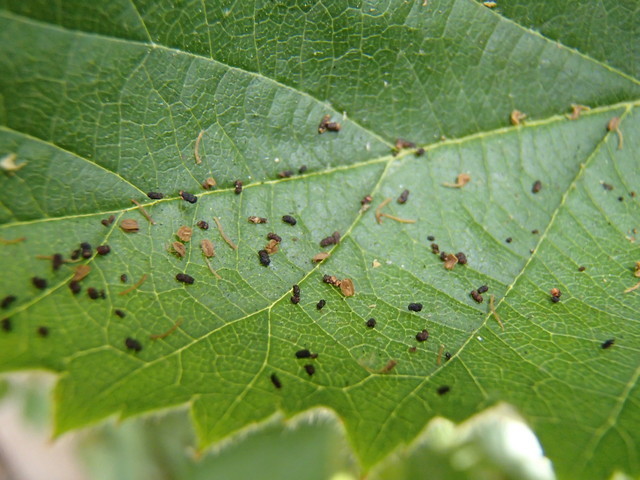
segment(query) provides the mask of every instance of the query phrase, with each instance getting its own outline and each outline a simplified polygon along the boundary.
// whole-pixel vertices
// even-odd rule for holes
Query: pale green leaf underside
[[[328,406],[340,414],[363,465],[369,466],[417,433],[436,414],[459,420],[500,399],[513,403],[527,416],[561,475],[598,479],[616,467],[638,472],[639,337],[637,292],[622,294],[633,282],[639,207],[631,192],[639,183],[639,82],[595,55],[597,61],[539,36],[470,1],[376,2],[348,6],[341,1],[287,6],[274,2],[241,2],[224,7],[188,2],[177,11],[160,2],[114,2],[93,12],[85,1],[59,12],[46,2],[0,2],[8,10],[0,15],[0,154],[14,152],[28,165],[13,175],[0,175],[0,238],[28,237],[24,243],[0,246],[0,297],[13,293],[20,299],[2,315],[12,318],[13,332],[0,332],[0,369],[45,368],[62,373],[57,390],[57,431],[65,431],[117,413],[126,416],[189,402],[203,446],[279,412],[291,415],[315,406]],[[50,263],[34,256],[71,252],[81,241],[110,244],[113,253],[88,260],[93,269],[79,297],[68,290],[71,266],[52,274]],[[392,202],[385,211],[417,223],[375,222],[373,208],[359,215],[360,198],[372,193],[375,207],[386,197],[395,199],[405,187],[412,191],[405,206]],[[196,229],[183,260],[167,252],[177,229],[204,218],[213,227],[207,232]],[[467,253],[469,264],[447,272],[429,246],[432,234],[442,250]],[[487,283],[506,329],[502,331],[483,305],[472,302],[470,290]],[[320,240],[338,229],[344,238],[320,267],[310,263]],[[408,137],[427,147],[425,156],[389,155],[395,136]],[[259,264],[257,253],[272,230],[284,238],[268,269]],[[347,299],[320,279],[326,273],[354,279],[357,295]],[[179,189],[202,193],[199,183],[213,174],[222,188],[202,194],[195,206],[176,196]],[[197,245],[203,237],[215,241],[217,254],[211,263],[223,279],[212,276]],[[313,378],[307,375],[293,353],[303,347],[319,353]],[[575,102],[600,107],[572,123],[559,115]],[[327,112],[343,123],[342,132],[317,135],[318,121]],[[518,107],[535,120],[521,128],[507,127],[509,112]],[[605,126],[614,115],[623,117],[624,150]],[[146,273],[147,281],[136,291],[120,297],[122,272],[133,282]],[[140,233],[124,234],[116,225],[126,217],[140,221]],[[463,171],[473,178],[462,190],[442,187]],[[228,248],[213,226],[217,216],[239,249]],[[132,207],[131,198],[141,201],[158,224],[152,226]],[[277,172],[307,165],[308,173],[281,181]],[[88,286],[106,289],[107,300],[90,301],[85,292]],[[134,355],[123,346],[126,336],[140,339],[144,350]],[[35,274],[49,279],[49,289],[39,292],[29,282]],[[165,339],[149,341],[149,335],[165,332],[180,318],[184,323]],[[196,284],[185,287],[174,280],[178,271],[194,275]],[[300,305],[290,304],[290,287],[297,282],[303,291]],[[194,163],[194,144],[202,129],[202,165]],[[143,194],[151,189],[167,193],[166,200],[150,201]],[[440,343],[455,357],[436,365]],[[560,287],[563,301],[552,305],[547,290]],[[269,217],[266,226],[247,223],[248,215]],[[417,345],[415,334],[426,327],[432,338]],[[299,219],[294,228],[279,221],[285,213]],[[407,311],[410,301],[426,305],[420,314]],[[268,377],[276,372],[284,387],[276,391]],[[232,192],[236,178],[247,185],[240,196]],[[34,333],[41,324],[51,328],[46,340]],[[390,359],[398,363],[390,373],[377,373]],[[117,221],[109,228],[99,222],[113,213]],[[617,339],[611,350],[599,348],[607,338]],[[534,195],[530,186],[539,178],[544,188]],[[363,324],[371,316],[379,323],[372,331]],[[452,386],[447,396],[435,393],[440,385]],[[116,307],[128,313],[124,320],[112,315]],[[321,297],[328,301],[322,312],[315,307]],[[441,135],[465,138],[437,142]]]

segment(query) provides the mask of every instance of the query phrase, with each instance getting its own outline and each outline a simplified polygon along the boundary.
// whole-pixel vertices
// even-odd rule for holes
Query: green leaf
[[[473,1],[271,2],[68,1],[58,5],[51,2],[0,0],[0,155],[16,154],[21,170],[0,174],[0,237],[25,241],[0,245],[0,294],[19,297],[3,315],[12,319],[12,332],[0,331],[0,370],[44,368],[61,374],[56,391],[56,432],[61,433],[119,413],[123,417],[189,403],[202,448],[282,411],[287,417],[319,405],[337,411],[365,471],[415,436],[435,414],[459,421],[500,400],[514,404],[531,424],[562,478],[603,478],[616,468],[639,473],[638,291],[622,293],[636,283],[638,200],[631,193],[640,180],[637,158],[640,84],[632,67],[638,54],[618,47],[622,30],[628,45],[638,44],[638,31],[618,24],[619,9],[603,4],[609,14],[592,17],[562,1],[564,35],[543,36],[526,28],[542,24],[542,15],[524,22],[526,10],[504,9],[517,23]],[[37,255],[69,254],[82,242],[111,245],[111,253],[81,261],[93,268],[75,297],[67,287],[76,263],[55,270]],[[431,251],[431,234],[444,252],[465,252],[469,262],[448,271]],[[268,232],[278,232],[283,241],[266,268],[258,262]],[[322,282],[324,273],[354,280],[356,296],[344,298],[339,289]],[[603,42],[560,43],[591,21]],[[169,250],[183,224],[195,229],[182,260]],[[413,140],[427,151],[422,157],[407,151],[391,155],[396,136]],[[395,199],[382,211],[417,223],[376,222],[374,211],[385,198]],[[211,265],[222,279],[211,273],[198,245],[206,237],[217,245]],[[318,134],[318,123],[326,113],[343,125],[341,131]],[[573,103],[593,107],[574,122],[563,117]],[[339,246],[321,249],[319,241],[337,230],[343,234]],[[468,292],[484,284],[490,287],[483,304],[474,303]],[[618,133],[606,131],[612,117],[618,116],[625,146],[618,150]],[[524,126],[509,126],[509,114],[516,109],[529,115]],[[141,231],[127,234],[118,227],[123,219],[137,219]],[[214,227],[215,216],[238,249],[226,245]],[[466,172],[472,180],[461,189],[444,187]],[[318,353],[318,359],[300,360],[293,354],[302,347]],[[141,202],[157,224],[147,222],[130,199]],[[193,285],[178,284],[174,275],[184,272],[196,278]],[[277,173],[304,166],[308,171],[280,180]],[[33,276],[47,278],[48,288],[39,291],[30,283]],[[105,289],[106,299],[88,299],[87,288]],[[196,205],[181,200],[180,189],[199,195]],[[290,303],[292,284],[302,287],[300,304]],[[213,175],[219,188],[205,192],[200,184]],[[142,343],[138,354],[124,346],[128,336]],[[487,308],[492,294],[504,331]],[[640,12],[631,6],[624,17],[637,26]],[[318,266],[310,259],[322,250],[332,255]],[[412,191],[405,205],[394,202],[404,188]],[[373,195],[372,209],[361,211],[361,198]],[[200,131],[202,164],[197,164],[194,151]],[[268,224],[248,223],[250,214],[269,218]],[[549,289],[561,289],[561,302],[551,303]],[[427,328],[430,340],[418,344],[414,336]],[[165,192],[164,200],[148,200],[147,191]],[[146,274],[146,280],[131,293],[120,294]],[[280,222],[284,214],[298,218],[295,227]],[[412,301],[425,305],[420,313],[406,309]],[[438,361],[441,344],[454,357]],[[212,224],[206,232],[194,227],[199,219]],[[236,179],[246,185],[240,196],[233,193]],[[277,390],[269,378],[275,373],[283,386]],[[46,339],[36,333],[41,325],[50,328]],[[364,325],[371,316],[378,320],[375,330]],[[543,183],[540,193],[530,191],[536,179]],[[613,348],[600,348],[608,338],[616,338]],[[116,221],[105,228],[100,221],[112,215]],[[328,303],[320,312],[315,305],[322,298]],[[312,377],[302,367],[316,365]]]

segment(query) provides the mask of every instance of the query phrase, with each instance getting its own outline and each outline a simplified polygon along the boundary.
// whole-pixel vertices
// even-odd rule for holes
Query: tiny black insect
[[[281,237],[278,235],[272,232],[269,232],[266,237],[270,240],[274,240],[279,243],[282,241]]]
[[[38,326],[37,332],[39,336],[44,338],[48,336],[49,334],[49,328],[45,326],[40,326],[39,328]]]
[[[128,337],[125,340],[125,345],[127,348],[136,352],[140,352],[142,350],[142,346],[140,342],[138,340]]]
[[[79,258],[81,253],[80,249],[77,249],[73,251],[70,256],[71,260],[75,260]]]
[[[619,202],[623,202],[624,201],[624,197],[620,196],[619,195],[618,200]]]
[[[151,199],[155,200],[159,200],[164,198],[164,194],[159,192],[154,192],[152,191],[147,193],[147,196]]]
[[[614,345],[615,341],[615,339],[609,339],[607,340],[601,344],[601,348],[603,349],[607,349]]]
[[[455,255],[458,260],[459,265],[463,265],[467,264],[468,261],[466,256],[463,252],[459,252],[455,254]]]
[[[308,169],[307,165],[301,165],[298,171],[299,174],[305,174]]]
[[[478,303],[482,303],[483,302],[483,298],[481,294],[476,290],[472,290],[470,293],[470,295],[473,299],[474,301]]]
[[[300,297],[295,295],[290,298],[292,304],[298,304],[300,301]]]
[[[512,237],[509,237],[505,239],[506,243],[511,243],[513,241]]]
[[[535,234],[539,234],[539,230],[538,229],[534,229],[530,232],[535,235]]]
[[[282,388],[282,384],[274,372],[270,377],[271,381],[275,387],[275,388],[280,389]]]
[[[264,267],[269,266],[271,261],[268,252],[265,250],[260,250],[258,253],[260,261],[260,262]]]
[[[32,277],[32,282],[35,287],[39,289],[46,289],[47,287],[47,280],[39,277]]]
[[[52,267],[54,271],[57,271],[64,263],[64,259],[62,255],[63,254],[57,253],[53,255],[52,260]]]
[[[422,147],[421,147],[416,150],[415,155],[416,156],[418,157],[424,155],[425,151],[426,150]]]
[[[397,201],[399,204],[403,204],[407,202],[410,192],[408,189],[405,189],[400,195],[397,200]]]
[[[422,342],[428,340],[429,336],[429,332],[425,329],[420,332],[417,333],[415,337],[417,341]]]
[[[301,293],[299,285],[295,284],[294,284],[292,288],[293,295],[296,296],[300,296],[300,292]]]
[[[202,220],[199,220],[196,225],[201,229],[203,230],[207,230],[209,229],[209,225],[206,221]]]
[[[126,274],[122,274],[120,277],[120,280],[122,283],[126,283],[128,280],[128,276]]]
[[[371,318],[367,320],[366,325],[369,328],[375,328],[376,324],[376,320],[373,318]]]
[[[180,190],[179,193],[182,199],[192,204],[194,204],[197,202],[198,198],[194,195],[188,192]]]
[[[441,253],[440,251],[440,260],[445,261],[447,258],[448,254],[446,252],[442,251]]]
[[[408,306],[408,310],[416,312],[418,312],[422,310],[423,306],[421,303],[410,303]]]
[[[560,301],[560,297],[554,296],[553,297],[552,295],[551,300],[554,303],[558,303]]]
[[[243,184],[240,180],[236,180],[234,183],[234,193],[237,195],[241,194],[243,189]]]
[[[606,191],[610,191],[614,189],[613,185],[603,182],[602,181],[602,186]]]
[[[99,255],[107,255],[109,252],[110,254],[111,249],[109,245],[101,245],[97,247],[96,250]]]
[[[187,284],[193,284],[195,279],[191,276],[187,274],[182,273],[178,273],[175,277],[177,281]]]
[[[322,299],[317,303],[316,307],[319,311],[320,310],[326,305],[326,301],[323,299]]]
[[[582,272],[586,270],[586,267],[584,266],[580,266],[578,269],[579,272]]]
[[[93,287],[89,287],[87,290],[87,293],[90,298],[94,300],[100,298],[100,293],[97,289]]]
[[[336,243],[335,239],[332,234],[332,236],[325,237],[325,238],[320,241],[320,246],[322,247],[326,247],[330,245],[334,245]]]
[[[446,361],[450,360],[452,356],[450,352],[445,352],[444,356]]]
[[[297,221],[296,220],[293,216],[288,215],[284,215],[282,218],[282,221],[293,226],[296,225]]]
[[[440,253],[439,246],[439,245],[435,243],[431,243],[431,247],[432,253],[437,255],[438,254]]]
[[[542,183],[540,180],[536,180],[533,185],[532,188],[532,193],[536,194],[537,193],[542,189]]]
[[[305,370],[308,375],[311,376],[315,373],[315,369],[314,365],[308,364],[304,365],[304,367]]]
[[[307,349],[303,349],[298,351],[295,353],[296,358],[300,359],[303,358],[309,358],[312,356],[311,352]]]
[[[435,240],[435,236],[429,235],[427,238],[427,240],[433,242]]]
[[[81,290],[81,286],[79,282],[77,281],[72,281],[69,283],[69,287],[71,291],[74,295],[77,295]]]
[[[17,297],[13,295],[7,295],[0,303],[0,307],[3,309],[7,309],[15,300],[16,302]]]
[[[83,258],[89,258],[93,255],[93,251],[91,246],[88,242],[84,242],[80,244],[81,254]]]
[[[448,393],[451,389],[451,387],[446,385],[444,385],[439,387],[438,386],[437,392],[439,395],[443,395]]]
[[[114,314],[121,318],[123,318],[127,315],[126,314],[123,310],[117,309],[115,309],[114,312]]]
[[[477,289],[478,293],[483,294],[481,293],[486,293],[489,289],[490,288],[486,285],[482,285]]]
[[[279,173],[278,172],[278,177],[281,178],[289,178],[294,175],[292,170],[286,170]]]
[[[110,215],[107,219],[102,219],[100,223],[106,227],[110,226],[115,220],[115,215]]]
[[[11,319],[9,318],[5,318],[0,321],[0,325],[3,331],[8,332],[9,332],[12,330],[12,326]]]

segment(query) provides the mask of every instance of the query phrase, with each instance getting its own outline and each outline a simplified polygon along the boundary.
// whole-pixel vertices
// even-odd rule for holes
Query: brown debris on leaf
[[[17,154],[13,153],[10,153],[0,158],[0,170],[4,171],[10,174],[12,174],[18,171],[22,168],[26,166],[28,162],[24,162],[20,164],[16,164]]]
[[[210,258],[215,256],[215,249],[213,243],[208,239],[203,239],[200,244],[201,248],[202,251],[205,256],[205,257]]]
[[[416,148],[416,144],[413,142],[401,138],[397,138],[395,142],[395,150],[399,152],[400,150],[407,149]]]
[[[130,199],[131,202],[136,205],[141,213],[152,225],[156,225],[156,223],[149,214],[139,202],[134,199]]]
[[[278,252],[279,250],[279,243],[276,239],[271,239],[264,248],[264,249],[269,255],[274,254]]]
[[[458,262],[459,261],[455,254],[448,253],[444,258],[444,268],[448,270],[452,270]]]
[[[73,275],[72,281],[78,282],[85,278],[90,272],[91,270],[91,266],[86,264],[84,264],[76,267],[74,273],[74,277]]]
[[[337,132],[341,130],[341,125],[337,122],[331,122],[331,115],[327,114],[323,116],[323,117],[318,127],[318,133],[321,134],[327,131]]]
[[[196,164],[201,164],[202,162],[199,150],[200,143],[205,132],[204,130],[201,130],[198,135],[195,143],[194,152],[195,157],[196,161]]]
[[[255,216],[249,216],[248,218],[248,222],[256,224],[264,224],[268,222],[267,218]]]
[[[443,186],[451,188],[461,188],[465,186],[471,179],[470,175],[466,173],[462,173],[458,175],[456,179],[456,183],[452,183],[446,182],[442,184]]]
[[[526,114],[518,110],[513,110],[510,115],[510,120],[512,125],[517,126],[521,125],[527,116]]]
[[[133,219],[125,219],[121,221],[120,226],[122,230],[126,233],[134,233],[139,231],[139,226],[137,221]]]
[[[209,190],[217,185],[217,184],[214,178],[213,177],[208,177],[202,184],[202,186],[205,190]]]
[[[183,242],[189,242],[191,239],[193,232],[192,228],[185,226],[181,226],[177,232],[176,231],[176,236]]]
[[[385,374],[391,372],[398,362],[396,360],[390,359],[384,367],[379,370],[378,373],[383,374]]]
[[[571,104],[572,110],[571,114],[565,114],[566,118],[573,121],[579,119],[582,112],[585,111],[589,111],[590,107],[582,105],[576,104]]]
[[[172,248],[174,253],[178,255],[180,258],[184,258],[186,254],[186,249],[183,243],[176,241],[172,243]]]
[[[317,263],[321,262],[330,256],[331,255],[327,252],[322,252],[317,254],[312,257],[312,262]]]
[[[639,261],[635,263],[634,270],[634,276],[636,277],[640,277],[640,261]]]
[[[349,297],[355,295],[355,288],[352,280],[348,278],[346,278],[342,280],[340,284],[340,288],[342,293],[345,297]]]
[[[614,117],[608,122],[607,129],[610,132],[616,132],[618,136],[618,150],[623,150],[623,136],[621,131],[619,127],[621,121],[619,117]]]

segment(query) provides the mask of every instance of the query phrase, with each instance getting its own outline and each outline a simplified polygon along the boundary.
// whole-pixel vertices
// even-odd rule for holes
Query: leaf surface
[[[193,2],[65,2],[60,10],[50,2],[0,2],[0,152],[15,153],[24,168],[0,175],[0,238],[27,240],[0,246],[0,294],[19,297],[3,315],[12,319],[12,332],[0,331],[0,370],[43,368],[58,372],[56,430],[61,433],[116,413],[126,416],[188,403],[203,447],[282,411],[288,416],[319,405],[338,412],[365,469],[413,438],[436,413],[459,421],[500,399],[515,404],[531,423],[563,478],[602,478],[615,468],[638,473],[639,292],[622,293],[633,284],[639,209],[636,197],[640,82],[620,65],[624,60],[606,35],[603,50],[579,53],[558,42],[566,37],[543,36],[475,2],[452,0],[426,2]],[[82,242],[111,245],[111,254],[82,260],[92,268],[77,297],[67,288],[76,263],[52,272],[51,263],[36,255],[69,254]],[[465,252],[469,262],[448,271],[431,251],[429,236],[447,253]],[[266,268],[258,261],[269,231],[278,233],[283,241]],[[170,252],[180,226],[195,228],[184,259]],[[356,296],[345,298],[338,289],[321,281],[324,274],[353,279]],[[423,145],[425,155],[391,151],[397,136]],[[562,116],[574,102],[595,108],[573,122]],[[198,245],[206,237],[217,247],[210,271]],[[317,133],[324,114],[343,124],[340,132]],[[529,115],[524,126],[509,126],[509,114],[515,108]],[[606,127],[613,116],[620,116],[624,145]],[[338,246],[321,249],[319,242],[336,230],[343,236]],[[137,219],[141,231],[126,234],[118,226],[123,219]],[[484,284],[490,286],[483,303],[475,303],[468,293]],[[385,198],[393,199],[382,211],[415,224],[374,215]],[[463,188],[446,188],[462,172],[472,178]],[[130,200],[140,201],[157,224],[147,222]],[[214,216],[238,249],[228,246],[215,228]],[[138,339],[143,349],[136,354],[125,346],[125,338]],[[33,276],[47,278],[49,287],[40,291],[30,283]],[[87,288],[105,289],[106,299],[90,300]],[[219,187],[205,193],[200,184],[213,175]],[[298,360],[295,352],[306,347],[319,358]],[[301,285],[301,303],[290,302],[293,284]],[[179,197],[180,189],[199,195],[192,205]],[[176,282],[178,272],[194,276],[193,286]],[[361,212],[361,199],[368,194],[374,198],[371,209]],[[503,331],[487,306],[492,294]],[[320,265],[310,262],[322,250],[332,255]],[[405,188],[411,192],[406,205],[394,201]],[[561,302],[551,303],[549,289],[561,289]],[[202,163],[197,165],[194,151],[199,132]],[[165,192],[163,200],[148,200],[147,191]],[[269,218],[265,225],[247,222],[250,215]],[[431,337],[422,344],[414,337],[425,328]],[[424,304],[420,313],[407,310],[412,301]],[[145,275],[146,280],[134,291],[120,295]],[[294,215],[295,227],[281,222],[282,215]],[[245,183],[242,194],[233,193],[236,179]],[[36,334],[39,325],[50,328],[46,339]],[[205,232],[194,225],[201,219],[211,224]],[[608,338],[616,338],[612,349],[600,348]],[[542,191],[531,193],[534,181],[542,181]],[[112,214],[116,221],[107,227],[100,222]],[[377,320],[374,330],[364,326],[369,317]],[[283,387],[276,390],[270,376],[276,375]],[[278,178],[285,169],[296,173],[290,178]],[[313,377],[302,367],[314,364]]]

